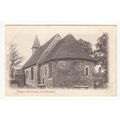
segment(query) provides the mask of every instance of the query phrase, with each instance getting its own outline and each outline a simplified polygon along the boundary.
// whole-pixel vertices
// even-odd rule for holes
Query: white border
[[[0,119],[7,120],[34,120],[32,119],[39,120],[62,120],[90,120],[120,120],[120,62],[120,15],[119,13],[120,9],[119,4],[120,6],[120,0],[1,0],[0,3],[0,61]],[[117,43],[117,96],[115,97],[57,97],[4,97],[4,82],[5,81],[4,76],[4,56],[5,58],[4,51],[5,51],[4,46],[4,24],[106,24],[118,24]]]

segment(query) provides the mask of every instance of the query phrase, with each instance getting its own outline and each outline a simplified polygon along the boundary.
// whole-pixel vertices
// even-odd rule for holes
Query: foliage
[[[78,40],[82,47],[83,48],[86,50],[89,55],[89,56],[93,56],[92,44],[89,42],[82,39],[80,39]]]
[[[107,61],[108,57],[107,45],[108,39],[108,34],[106,33],[102,33],[104,34],[100,36],[97,40],[96,46],[96,50],[94,52],[95,57],[97,61],[97,64],[101,66],[102,67],[100,67],[102,71],[104,71],[105,74],[107,72],[108,64],[108,59]]]

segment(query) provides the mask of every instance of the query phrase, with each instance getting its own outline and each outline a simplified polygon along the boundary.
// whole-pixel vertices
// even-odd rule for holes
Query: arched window
[[[42,79],[42,73],[43,75],[42,70],[42,68],[40,71],[40,79]]]
[[[34,70],[32,66],[31,71],[31,80],[33,80],[34,76],[34,71],[32,70]]]
[[[49,63],[49,78],[52,78],[52,63]]]
[[[25,74],[25,78],[28,79],[28,70],[26,70]]]
[[[45,76],[47,76],[47,67],[45,65]]]
[[[87,65],[85,68],[85,76],[89,76],[89,67]]]
[[[44,79],[43,77],[43,84],[45,84]]]

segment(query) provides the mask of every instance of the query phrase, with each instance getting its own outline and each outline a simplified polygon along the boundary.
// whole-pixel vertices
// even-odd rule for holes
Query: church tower
[[[40,45],[37,34],[33,43],[32,50],[32,54],[34,54],[40,47]]]

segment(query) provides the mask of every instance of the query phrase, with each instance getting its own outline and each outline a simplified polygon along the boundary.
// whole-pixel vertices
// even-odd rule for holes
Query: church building
[[[25,78],[25,84],[30,87],[37,88],[45,87],[46,88],[72,88],[85,87],[90,88],[94,86],[94,83],[93,79],[95,62],[93,58],[89,56],[85,49],[82,47],[78,40],[76,40],[74,36],[71,34],[66,35],[64,38],[60,38],[62,37],[58,34],[56,34],[48,41],[45,44],[41,45],[40,46],[39,40],[37,34],[33,43],[32,50],[32,54],[30,58],[28,60],[23,66],[22,68],[24,72]]]

